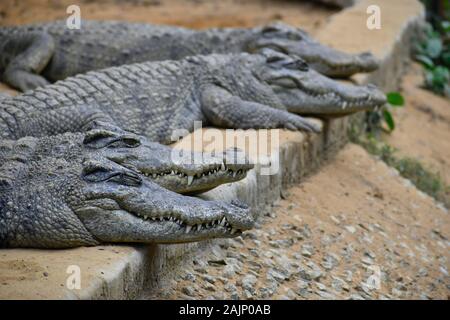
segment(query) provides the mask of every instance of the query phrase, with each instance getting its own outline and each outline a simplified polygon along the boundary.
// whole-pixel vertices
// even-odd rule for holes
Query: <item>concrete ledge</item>
[[[137,246],[104,246],[66,250],[0,250],[0,299],[123,299],[136,298],[144,287],[157,285],[161,280],[170,276],[172,270],[176,269],[181,260],[194,257],[197,250],[209,250],[210,244],[220,240],[189,244]],[[372,75],[358,75],[353,79],[360,83],[373,82],[386,89],[393,87],[403,71],[403,65],[409,54],[410,38],[416,27],[424,18],[423,7],[416,0],[378,0],[368,1],[362,0],[355,6],[345,10],[333,17],[330,22],[318,35],[319,40],[345,51],[354,52],[371,50],[382,60],[382,68]],[[266,205],[278,200],[283,189],[290,184],[300,182],[305,175],[319,167],[322,161],[344,145],[346,141],[349,117],[324,122],[324,132],[318,136],[280,130],[271,130],[270,134],[279,135],[280,147],[278,152],[275,148],[264,152],[249,152],[249,156],[258,159],[257,166],[243,181],[230,185],[224,185],[201,196],[208,199],[221,199],[226,201],[238,198],[255,207],[254,214],[258,215],[265,209]],[[367,15],[365,10],[369,4],[379,4],[382,9],[382,30],[368,31],[365,26]],[[71,290],[65,285],[69,276],[68,267],[73,265],[78,266],[81,272],[81,289]],[[280,169],[274,176],[262,176],[258,172],[268,160],[276,161]],[[183,140],[177,147],[186,147],[195,137],[191,135]],[[353,35],[344,39],[339,36],[345,33]],[[203,129],[203,133],[216,129]],[[207,150],[208,146],[201,146]]]
[[[317,40],[332,47],[351,53],[358,53],[366,51],[371,52],[380,59],[381,63],[379,70],[369,74],[359,74],[354,76],[353,80],[358,83],[375,83],[384,90],[394,90],[398,88],[399,79],[404,73],[408,64],[412,43],[412,38],[424,22],[425,12],[422,4],[416,0],[361,0],[356,4],[331,17],[330,22],[316,34]],[[366,25],[369,15],[365,12],[370,5],[379,5],[381,16],[381,29],[368,29]]]

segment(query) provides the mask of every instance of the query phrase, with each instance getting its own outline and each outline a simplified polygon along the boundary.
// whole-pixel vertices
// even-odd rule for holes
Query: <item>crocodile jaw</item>
[[[224,165],[223,169],[221,167],[204,172],[195,174],[191,174],[173,171],[169,173],[160,173],[158,174],[142,173],[156,183],[168,189],[181,194],[195,194],[205,192],[214,188],[222,184],[234,182],[241,180],[245,178],[249,169],[240,169],[236,171],[229,169]]]
[[[246,230],[252,228],[254,221],[249,209],[245,205],[235,202],[230,204],[214,201],[207,201],[197,198],[181,195],[162,188],[151,182],[143,180],[140,187],[119,186],[112,189],[109,185],[95,184],[90,184],[82,191],[85,195],[84,202],[74,210],[78,217],[93,236],[101,242],[114,242],[175,243],[196,241],[219,237],[234,237]]]
[[[141,137],[141,143],[138,148],[131,148],[125,150],[110,151],[108,158],[113,161],[120,164],[145,176],[150,180],[167,189],[178,193],[187,194],[192,194],[204,192],[214,188],[222,184],[238,181],[246,177],[247,172],[254,167],[250,164],[248,158],[239,150],[225,150],[223,153],[214,155],[205,153],[199,153],[183,150],[176,149],[166,146],[150,142]]]
[[[327,54],[322,52],[322,53],[306,59],[313,69],[314,69],[320,73],[330,77],[341,78],[345,78],[357,73],[368,72],[375,71],[379,66],[379,61],[370,53],[366,52],[354,55],[347,54],[339,52],[335,52],[332,54]]]

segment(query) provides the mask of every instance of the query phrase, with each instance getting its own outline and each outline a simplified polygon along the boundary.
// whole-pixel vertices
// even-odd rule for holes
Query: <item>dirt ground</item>
[[[450,185],[450,100],[436,95],[429,91],[422,88],[423,80],[423,74],[422,67],[417,64],[413,64],[401,84],[406,103],[404,107],[397,109],[394,115],[396,120],[397,125],[392,134],[386,135],[383,138],[388,144],[398,149],[399,155],[415,158],[419,160],[429,168],[432,172],[438,172],[447,185]]]
[[[327,165],[300,185],[290,188],[287,197],[266,214],[257,228],[235,239],[224,241],[212,248],[212,252],[188,262],[180,273],[161,285],[161,289],[149,293],[143,298],[187,298],[236,299],[240,298],[301,299],[394,299],[402,298],[427,299],[449,299],[450,295],[449,258],[450,217],[447,210],[437,205],[434,200],[418,191],[406,180],[400,177],[396,171],[370,155],[357,145],[348,145]]]
[[[89,0],[76,1],[70,0],[1,0],[0,5],[0,25],[8,25],[25,24],[67,18],[66,9],[69,5],[76,4],[80,5],[82,18],[91,19],[103,19],[122,20],[160,24],[169,24],[195,28],[224,27],[247,27],[264,24],[276,20],[280,20],[295,26],[299,26],[312,33],[325,22],[326,18],[338,10],[308,2],[281,0],[276,1],[266,0],[135,0],[128,1],[122,0],[99,0],[95,1]]]

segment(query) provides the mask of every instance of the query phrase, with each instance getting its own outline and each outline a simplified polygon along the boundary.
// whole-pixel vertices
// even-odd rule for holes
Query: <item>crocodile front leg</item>
[[[54,54],[55,46],[53,37],[45,33],[30,33],[28,34],[15,35],[7,40],[3,45],[3,55],[9,60],[5,67],[5,71],[3,75],[3,81],[13,87],[23,91],[31,90],[37,87],[43,86],[49,83],[46,79],[39,74],[47,65]]]
[[[320,128],[315,124],[307,120],[300,116],[290,113],[285,110],[278,109],[254,102],[242,100],[240,97],[232,95],[230,92],[218,86],[211,85],[205,88],[202,92],[202,109],[207,118],[212,124],[220,127],[241,129],[284,128],[291,130],[301,130],[311,132],[321,132]]]

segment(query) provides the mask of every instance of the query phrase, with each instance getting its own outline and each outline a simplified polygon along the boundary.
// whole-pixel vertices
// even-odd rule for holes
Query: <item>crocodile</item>
[[[68,133],[44,137],[24,137],[17,140],[0,140],[0,247],[63,248],[97,245],[107,243],[175,243],[196,241],[219,237],[234,237],[253,226],[253,218],[248,207],[239,202],[226,203],[217,201],[206,201],[199,198],[179,194],[162,187],[137,170],[129,169],[137,166],[131,151],[140,155],[149,153],[148,145],[140,144],[141,140],[131,133],[104,129],[91,129],[82,133]]]
[[[300,57],[306,61],[311,67],[328,76],[335,77],[347,77],[355,73],[374,71],[378,66],[378,60],[369,52],[354,55],[345,53],[323,45],[316,41],[303,30],[281,23],[275,23],[253,28],[218,28],[199,31],[179,27],[115,21],[100,21],[82,20],[80,29],[68,29],[65,20],[48,23],[20,26],[0,27],[0,73],[4,82],[20,90],[24,91],[78,74],[93,70],[139,62],[167,60],[178,60],[188,56],[209,54],[213,53],[224,54],[245,52],[256,53],[265,48]]]
[[[91,131],[85,137],[85,142],[98,147],[115,147],[123,145],[123,141],[136,148],[121,149],[117,148],[109,152],[108,159],[120,164],[131,170],[143,175],[148,179],[161,186],[176,193],[193,195],[208,191],[222,184],[236,182],[245,178],[247,174],[254,166],[240,149],[234,148],[227,149],[221,153],[210,154],[202,152],[195,152],[172,148],[155,142],[151,142],[147,138],[131,132],[127,132],[111,124],[93,121]],[[92,130],[100,127],[100,131]],[[97,138],[101,135],[102,139]]]
[[[0,134],[5,139],[17,139],[28,135],[37,137],[67,132],[82,131],[94,121],[109,123],[144,136],[151,141],[166,144],[174,142],[174,133],[182,131],[184,135],[194,130],[195,121],[223,128],[243,129],[282,128],[317,132],[321,130],[317,124],[294,113],[317,115],[340,115],[374,108],[385,102],[385,95],[373,86],[359,86],[341,83],[330,79],[309,68],[303,60],[269,50],[264,50],[263,54],[249,54],[193,56],[174,61],[145,62],[93,71],[68,78],[51,85],[26,92],[11,99],[3,99],[0,104]]]

